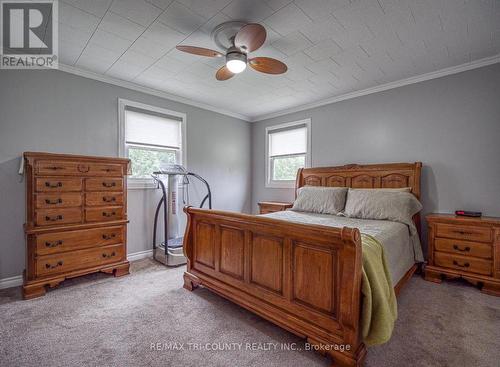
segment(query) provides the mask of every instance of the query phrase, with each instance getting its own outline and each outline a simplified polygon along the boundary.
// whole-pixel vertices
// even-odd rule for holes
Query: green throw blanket
[[[385,343],[390,339],[397,316],[397,302],[391,278],[384,254],[382,245],[373,237],[369,235],[362,234],[363,271],[362,276],[362,296],[363,294],[361,318],[362,336],[366,346],[375,345]]]

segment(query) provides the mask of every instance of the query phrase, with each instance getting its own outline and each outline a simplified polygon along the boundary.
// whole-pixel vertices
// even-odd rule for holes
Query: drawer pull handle
[[[45,186],[50,188],[54,188],[61,187],[63,186],[62,182],[50,183],[52,182],[45,182]]]
[[[85,173],[89,172],[90,168],[88,165],[79,164],[77,168],[79,172]]]
[[[49,166],[45,168],[56,171],[59,170],[63,170],[66,168],[59,166]]]
[[[457,233],[461,235],[472,235],[475,233],[467,231],[456,230],[452,232]]]
[[[58,267],[63,265],[63,261],[58,261],[56,264],[52,265],[48,263],[45,264],[46,269],[54,269]]]
[[[63,202],[61,198],[59,198],[55,200],[46,199],[45,202],[47,204],[52,205],[61,204]]]
[[[109,187],[114,187],[116,186],[116,182],[110,182],[112,183],[107,182],[103,182],[102,184],[104,187],[111,188]]]
[[[458,263],[456,260],[453,260],[453,265],[461,267],[467,268],[471,265],[467,262],[463,264]]]
[[[47,221],[56,221],[64,219],[62,215],[56,215],[58,216],[49,217],[51,216],[46,216],[45,219]]]
[[[111,217],[116,215],[116,212],[112,211],[114,212],[102,212],[102,215],[105,217]]]
[[[459,246],[455,244],[454,246],[453,244],[453,248],[456,250],[463,252],[468,252],[470,251],[470,247],[469,246],[463,247],[465,248],[460,248]]]
[[[104,240],[109,240],[116,237],[116,234],[114,233],[110,234],[103,234],[102,237]]]
[[[110,258],[116,256],[116,254],[114,251],[110,254],[103,253],[102,256],[104,258]]]
[[[63,241],[61,240],[57,240],[59,241],[49,242],[45,242],[45,246],[49,248],[51,248],[59,246],[63,244]]]
[[[116,197],[112,196],[114,197],[104,197],[102,198],[104,202],[114,202],[116,201]]]

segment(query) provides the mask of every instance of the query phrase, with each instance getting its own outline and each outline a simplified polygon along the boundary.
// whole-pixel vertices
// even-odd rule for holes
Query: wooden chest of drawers
[[[126,227],[127,223],[126,202],[126,177],[129,167],[129,159],[96,157],[26,152],[24,156],[26,179],[26,216],[25,231],[27,239],[26,268],[24,276],[23,295],[25,299],[41,296],[45,294],[46,286],[54,287],[65,279],[94,272],[105,272],[120,276],[129,273],[129,263],[126,258]]]
[[[425,269],[425,279],[439,284],[443,278],[455,278],[460,277],[480,287],[483,292],[494,295],[500,296],[500,218],[477,218],[457,217],[453,215],[439,214],[432,214],[426,217],[429,228],[429,250],[428,263]]]
[[[264,214],[276,212],[285,210],[292,207],[294,203],[276,202],[260,202],[258,203],[259,207],[259,210],[260,214]]]

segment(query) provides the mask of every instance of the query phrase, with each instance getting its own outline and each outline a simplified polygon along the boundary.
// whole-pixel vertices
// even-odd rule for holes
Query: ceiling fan
[[[266,39],[266,30],[262,25],[254,23],[247,24],[240,22],[227,22],[216,27],[212,33],[212,38],[217,45],[226,51],[225,56],[223,53],[210,49],[195,46],[177,45],[176,48],[181,51],[192,54],[208,57],[225,57],[226,64],[216,72],[216,79],[220,81],[231,79],[236,74],[243,72],[248,65],[256,71],[268,74],[281,74],[287,72],[287,66],[282,62],[273,58],[265,57],[259,57],[249,58],[249,53],[255,51],[263,45]],[[240,30],[234,30],[236,26]]]

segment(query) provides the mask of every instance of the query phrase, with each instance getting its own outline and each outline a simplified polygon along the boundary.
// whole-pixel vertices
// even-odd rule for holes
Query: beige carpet
[[[98,274],[68,281],[44,297],[29,301],[22,301],[19,288],[0,291],[0,366],[225,366],[329,366],[329,360],[311,351],[262,350],[269,343],[284,343],[301,349],[305,344],[295,336],[204,289],[199,289],[191,293],[182,288],[182,269],[168,269],[149,260],[142,260],[133,264],[131,276],[119,278]],[[399,318],[391,341],[383,346],[369,348],[366,366],[500,366],[500,298],[484,295],[474,288],[459,282],[445,282],[441,285],[430,283],[415,275],[399,297]],[[211,343],[234,343],[228,351],[192,350],[197,346],[208,344],[215,349],[225,346]],[[151,350],[151,343],[160,343],[162,350]]]

